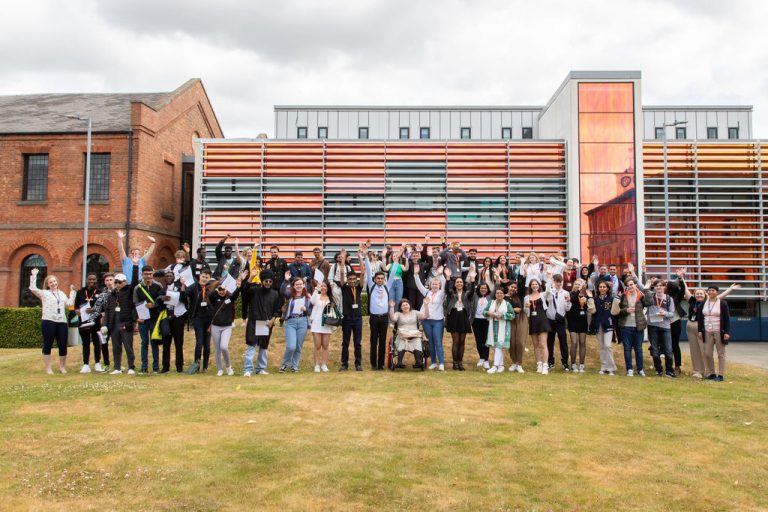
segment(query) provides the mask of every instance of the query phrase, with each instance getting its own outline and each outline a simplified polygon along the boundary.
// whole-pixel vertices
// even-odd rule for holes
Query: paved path
[[[768,342],[732,342],[726,348],[727,361],[737,363],[746,364],[766,369],[768,369]],[[681,351],[688,352],[688,342],[680,342]]]

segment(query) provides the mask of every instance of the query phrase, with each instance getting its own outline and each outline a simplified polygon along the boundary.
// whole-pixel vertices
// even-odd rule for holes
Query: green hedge
[[[0,308],[0,348],[38,348],[42,345],[41,322],[41,317],[42,313],[40,308]]]

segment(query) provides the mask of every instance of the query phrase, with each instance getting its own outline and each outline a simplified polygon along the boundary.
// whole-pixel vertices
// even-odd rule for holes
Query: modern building
[[[80,283],[82,271],[87,122],[72,118],[78,115],[92,118],[89,233],[87,269],[101,273],[121,268],[116,230],[126,230],[129,246],[146,249],[150,243],[146,236],[154,236],[158,242],[151,264],[166,265],[172,261],[181,239],[190,239],[192,224],[192,190],[194,167],[193,138],[221,138],[223,134],[201,81],[193,78],[172,92],[121,94],[43,94],[0,97],[0,193],[5,199],[0,208],[0,228],[4,242],[0,251],[0,306],[31,305],[37,300],[27,291],[31,267],[40,268],[39,286],[46,274],[55,273],[63,286]]]
[[[679,267],[687,266],[689,281],[697,285],[741,283],[742,288],[732,295],[736,339],[768,339],[768,276],[765,265],[768,185],[766,141],[752,139],[752,106],[642,106],[641,72],[574,71],[569,74],[545,106],[485,107],[275,106],[275,139],[204,139],[196,142],[195,242],[211,246],[227,232],[246,243],[277,244],[285,254],[320,246],[329,254],[345,247],[352,251],[362,239],[378,245],[420,240],[427,231],[478,249],[480,254],[499,255],[532,250],[620,264],[645,261],[651,274],[665,275]]]

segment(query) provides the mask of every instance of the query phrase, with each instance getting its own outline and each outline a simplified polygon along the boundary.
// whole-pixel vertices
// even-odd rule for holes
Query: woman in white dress
[[[314,370],[316,373],[329,371],[327,365],[329,354],[330,337],[333,331],[332,326],[324,325],[323,318],[323,313],[329,304],[333,304],[333,300],[329,292],[330,288],[327,282],[324,281],[316,288],[311,297],[312,311],[310,318],[310,329],[314,344]]]

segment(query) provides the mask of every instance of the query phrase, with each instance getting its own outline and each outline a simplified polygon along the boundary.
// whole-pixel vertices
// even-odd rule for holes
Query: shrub
[[[38,348],[42,345],[41,322],[41,308],[0,308],[0,348]]]

